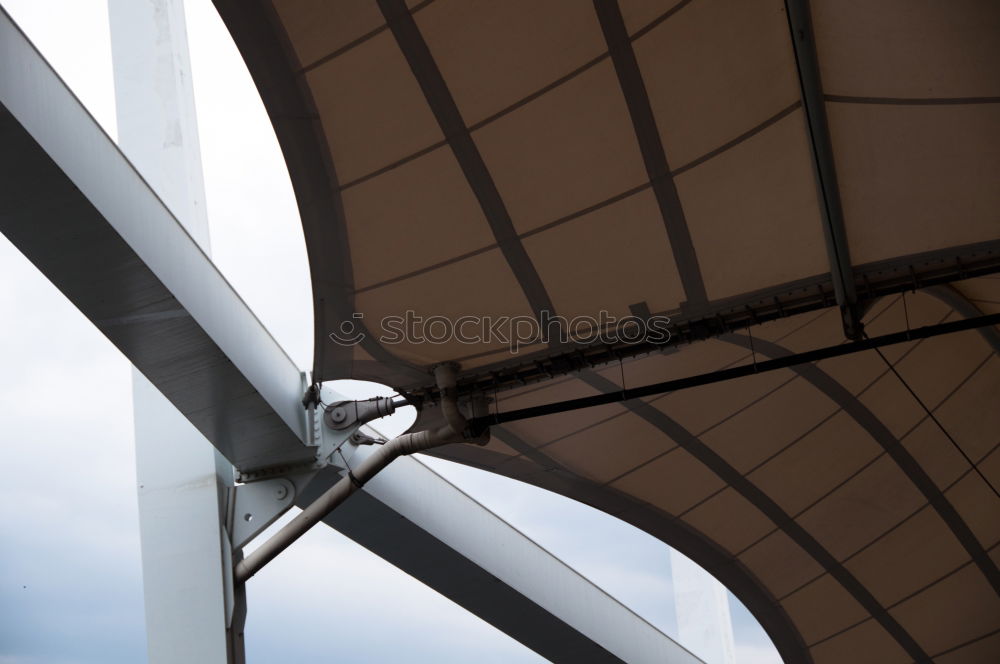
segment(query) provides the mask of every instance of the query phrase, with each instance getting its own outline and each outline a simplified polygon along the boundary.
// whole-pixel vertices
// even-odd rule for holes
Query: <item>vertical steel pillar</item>
[[[224,526],[227,491],[232,482],[232,467],[144,376],[133,369],[133,388],[138,495],[148,651],[150,664],[185,662],[242,662],[242,622],[245,611],[241,596],[234,601],[231,583],[231,552]],[[205,251],[209,252],[209,233],[184,14],[183,0],[109,0],[119,146],[180,222]]]
[[[686,557],[671,549],[670,554],[671,571],[678,628],[678,641],[708,664],[735,664],[734,640],[727,591],[714,577]]]

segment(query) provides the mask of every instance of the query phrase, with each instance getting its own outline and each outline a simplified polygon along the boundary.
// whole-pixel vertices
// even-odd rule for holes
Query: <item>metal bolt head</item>
[[[279,485],[276,489],[275,495],[278,500],[283,500],[288,494],[288,490],[286,486]]]
[[[330,414],[331,420],[336,423],[342,422],[346,419],[347,415],[346,410],[342,407],[337,407],[332,410]]]

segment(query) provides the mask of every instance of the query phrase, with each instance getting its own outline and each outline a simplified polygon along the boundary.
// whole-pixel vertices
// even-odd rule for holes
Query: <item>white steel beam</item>
[[[139,369],[226,457],[242,470],[312,458],[302,442],[305,432],[300,372],[187,231],[5,14],[0,21],[0,101],[4,108],[3,232]]]
[[[326,522],[547,658],[555,662],[615,662],[675,664],[696,664],[702,661],[583,576],[414,457],[403,457],[393,462],[346,503],[327,517]],[[335,472],[327,470],[308,487],[299,504],[304,505],[340,478]],[[352,467],[375,450],[362,446],[351,460]],[[395,521],[400,525],[390,530],[384,525]],[[411,524],[419,524],[418,532]]]

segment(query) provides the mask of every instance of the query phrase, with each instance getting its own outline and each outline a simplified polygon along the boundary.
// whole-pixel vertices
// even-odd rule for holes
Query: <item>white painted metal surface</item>
[[[148,381],[140,376],[133,384],[136,437],[137,475],[148,654],[150,664],[175,664],[179,662],[227,663],[227,623],[224,552],[222,524],[222,478],[231,468],[180,413],[170,405]]]
[[[148,657],[151,664],[179,662],[232,662],[227,631],[232,613],[231,592],[227,592],[226,571],[232,566],[225,524],[225,500],[233,475],[231,465],[138,370],[133,369],[133,398],[139,513]],[[207,254],[211,251],[184,15],[183,0],[108,0],[119,146],[177,219]]]
[[[210,254],[209,233],[196,113],[186,32],[183,0],[107,0],[112,46],[118,143],[124,153],[177,219],[205,251]]]

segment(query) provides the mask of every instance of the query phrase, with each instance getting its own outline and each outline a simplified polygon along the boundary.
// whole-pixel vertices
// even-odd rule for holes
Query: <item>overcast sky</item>
[[[4,237],[0,238],[0,441],[0,664],[131,663],[146,660],[134,464],[130,364]],[[537,655],[329,528],[318,527],[272,563],[249,584],[248,662],[538,662]],[[188,0],[188,20],[214,261],[300,366],[310,365],[312,313],[305,251],[294,200],[274,136],[246,70],[209,0]],[[666,545],[615,519],[555,495],[496,476],[442,462],[432,462],[437,470],[670,635],[676,634]],[[105,0],[0,0],[106,130],[115,136],[111,57]],[[780,661],[761,629],[737,601],[732,600],[738,664],[772,664]],[[259,270],[263,262],[282,269]]]

